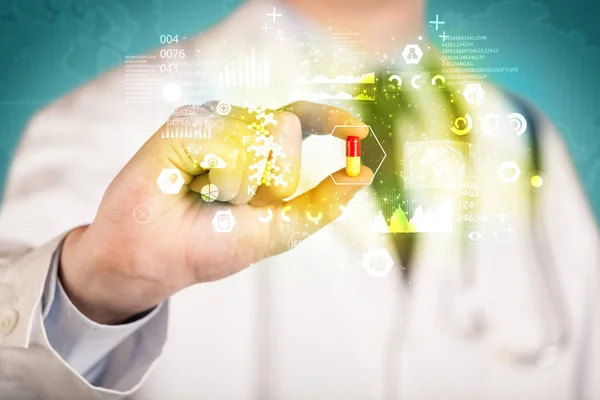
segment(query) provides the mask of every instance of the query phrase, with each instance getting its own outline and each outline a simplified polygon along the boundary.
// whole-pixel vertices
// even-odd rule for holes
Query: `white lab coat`
[[[361,194],[349,204],[344,220],[334,222],[289,252],[263,261],[230,278],[189,288],[171,298],[167,339],[162,355],[146,380],[150,365],[162,350],[166,310],[119,347],[108,371],[128,371],[143,387],[133,396],[138,399],[335,399],[600,399],[600,310],[600,242],[596,223],[561,138],[543,117],[539,129],[545,181],[543,194],[536,206],[540,218],[533,216],[526,194],[520,193],[519,206],[512,220],[518,240],[501,237],[486,246],[464,246],[460,234],[424,239],[419,243],[411,282],[403,282],[398,267],[385,278],[369,278],[359,261],[366,250],[377,245],[366,227],[369,221]],[[35,116],[27,128],[12,166],[0,223],[0,237],[4,243],[21,242],[33,249],[18,259],[16,247],[6,251],[5,267],[0,267],[0,319],[15,328],[0,339],[0,398],[34,398],[34,393],[49,399],[122,398],[123,391],[92,388],[66,365],[49,346],[41,321],[40,298],[53,249],[65,231],[92,220],[105,188],[145,140],[162,125],[176,105],[160,99],[147,104],[128,104],[123,101],[123,69],[114,70],[53,104]],[[298,62],[288,45],[265,36],[255,20],[270,8],[258,1],[248,3],[211,32],[224,41],[215,41],[209,32],[176,46],[212,59],[221,59],[242,50],[241,37],[272,56],[272,80],[292,82]],[[309,188],[344,164],[343,145],[331,137],[312,137],[304,142],[301,191]],[[296,100],[291,83],[255,93],[229,94],[229,102],[280,105]],[[477,118],[489,111],[509,112],[501,94],[488,84],[486,102],[471,113]],[[494,179],[487,179],[482,190],[482,208],[492,216],[498,209]],[[475,285],[466,291],[458,288],[467,258],[477,272]],[[505,147],[502,137],[483,138],[482,148]],[[482,333],[473,333],[471,316],[486,315]],[[134,343],[144,343],[144,356],[128,364]],[[527,148],[509,149],[516,159],[526,160]],[[223,94],[209,89],[205,99],[219,99]],[[166,84],[164,75],[157,74],[159,91]],[[541,226],[542,236],[532,235],[532,226]]]

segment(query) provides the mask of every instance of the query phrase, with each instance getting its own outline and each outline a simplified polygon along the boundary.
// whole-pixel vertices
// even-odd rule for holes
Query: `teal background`
[[[242,0],[0,0],[0,178],[4,179],[12,154],[27,121],[35,111],[106,70],[121,63],[125,55],[144,52],[158,45],[159,35],[166,32],[186,36],[210,27],[233,10]],[[501,48],[500,55],[485,61],[491,66],[507,65],[519,67],[519,73],[491,75],[493,80],[532,101],[550,117],[563,134],[598,219],[600,212],[600,82],[597,75],[600,70],[600,3],[596,0],[546,0],[539,2],[528,0],[501,1],[497,0],[433,0],[428,3],[427,20],[434,19],[437,13],[446,23],[443,28],[451,35],[470,34],[484,34],[488,36],[488,46]]]

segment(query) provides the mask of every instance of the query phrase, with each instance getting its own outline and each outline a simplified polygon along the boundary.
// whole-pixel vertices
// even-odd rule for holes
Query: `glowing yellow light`
[[[535,175],[531,177],[530,182],[533,187],[538,188],[542,186],[543,182],[543,181],[542,177],[538,175]]]

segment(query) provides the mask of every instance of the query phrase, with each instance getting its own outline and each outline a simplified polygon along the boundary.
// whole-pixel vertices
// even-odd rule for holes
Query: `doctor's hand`
[[[300,169],[302,130],[326,135],[339,125],[352,125],[352,128],[336,128],[334,134],[342,140],[349,136],[367,137],[369,129],[342,109],[305,102],[298,102],[285,107],[285,111],[251,110],[232,108],[227,116],[220,116],[206,108],[191,106],[178,109],[161,129],[152,136],[122,170],[107,189],[93,223],[70,232],[65,240],[61,256],[60,279],[70,299],[81,312],[98,323],[115,324],[157,305],[178,291],[193,284],[221,279],[240,271],[253,263],[288,250],[288,242],[294,232],[315,232],[339,216],[342,208],[372,177],[372,171],[364,166],[357,177],[349,178],[344,169],[333,173],[338,186],[330,176],[310,191],[285,202],[296,191]]]

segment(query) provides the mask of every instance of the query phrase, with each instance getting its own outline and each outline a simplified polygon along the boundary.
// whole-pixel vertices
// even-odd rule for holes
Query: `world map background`
[[[103,72],[123,62],[125,55],[142,53],[158,46],[160,33],[175,32],[182,36],[194,34],[207,28],[228,15],[242,1],[233,0],[0,0],[0,171],[5,179],[13,152],[28,120],[37,110]],[[600,5],[596,0],[580,0],[576,2],[519,0],[433,0],[428,3],[427,20],[435,19],[435,15],[446,22],[445,28],[452,35],[487,34],[489,47],[498,47],[502,51],[493,63],[519,66],[519,73],[493,75],[492,80],[531,101],[547,114],[563,135],[596,215],[596,221],[600,220],[600,55]]]

